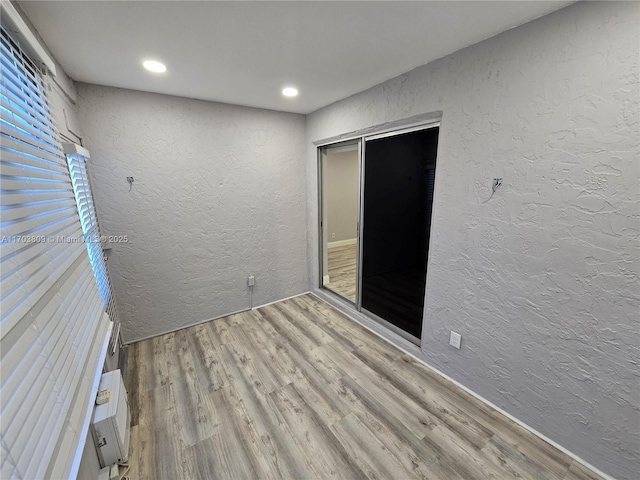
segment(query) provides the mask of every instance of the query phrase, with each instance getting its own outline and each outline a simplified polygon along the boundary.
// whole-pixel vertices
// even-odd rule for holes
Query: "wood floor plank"
[[[133,345],[135,351],[135,355],[129,357],[128,362],[138,362],[138,366],[135,370],[138,378],[131,377],[127,380],[127,384],[134,382],[138,384],[138,391],[147,391],[155,388],[157,378],[154,372],[155,353],[152,339],[144,340]]]
[[[152,410],[151,398],[152,390],[139,390],[139,403],[140,409],[139,422],[137,426],[137,443],[132,443],[132,447],[129,461],[137,464],[137,470],[140,479],[151,478],[157,478],[156,473],[156,464],[154,455],[156,438],[156,431],[150,427],[155,414]]]
[[[287,300],[273,305],[274,308],[280,311],[291,324],[301,330],[305,336],[309,338],[317,346],[332,342],[334,338],[314,322],[305,314],[301,315],[301,311],[296,307],[295,303],[290,300]]]
[[[189,456],[195,459],[194,471],[197,478],[202,479],[230,478],[235,479],[244,479],[259,478],[255,466],[260,463],[252,459],[248,446],[244,439],[245,426],[239,417],[234,415],[223,415],[213,434],[208,438],[188,448]],[[211,395],[215,404],[226,410],[231,405],[229,387],[217,390]]]
[[[331,427],[339,441],[341,442],[348,454],[369,479],[414,478],[414,472],[405,468],[378,439],[374,433],[354,414],[350,414],[342,420]]]
[[[186,445],[192,446],[212,435],[219,421],[218,414],[212,402],[207,387],[203,388],[198,377],[194,364],[191,341],[190,336],[186,330],[182,330],[171,337],[168,343],[167,365],[169,371],[171,391],[174,399],[174,406],[177,418],[176,425],[182,439]]]
[[[455,471],[464,478],[481,480],[488,479],[500,480],[510,477],[506,473],[489,462],[484,461],[480,451],[470,442],[456,433],[450,430],[445,426],[439,425],[425,435],[422,441],[431,451],[435,452],[438,458],[438,464],[451,470]]]
[[[222,345],[222,357],[228,369],[229,376],[233,381],[231,388],[237,393],[251,428],[245,436],[245,441],[255,449],[255,455],[262,463],[259,470],[269,478],[306,478],[310,473],[302,459],[302,455],[295,440],[290,436],[282,426],[285,422],[279,412],[270,407],[264,395],[254,386],[251,378],[247,377],[245,372],[238,364],[228,345]]]
[[[299,393],[295,386],[291,384],[270,394],[275,406],[281,413],[287,424],[292,435],[298,444],[316,478],[361,479],[367,478],[331,431],[328,424],[324,422],[314,409],[309,406]]]
[[[501,439],[498,435],[494,435],[491,439],[481,450],[482,456],[507,475],[513,478],[530,478],[550,480],[560,480],[562,477],[543,467],[523,454]]]
[[[355,381],[373,397],[380,405],[384,405],[387,414],[395,416],[418,438],[422,438],[426,433],[441,423],[438,419],[408,397],[391,385],[384,383],[384,379],[350,353],[341,350],[332,343],[314,351],[324,356],[326,362],[334,362],[337,368]]]
[[[131,426],[130,434],[129,455],[128,462],[129,468],[128,475],[130,480],[137,480],[142,477],[140,477],[139,463],[139,458],[137,454],[141,449],[139,435],[139,425]],[[121,472],[127,467],[120,467],[120,472]]]
[[[300,311],[304,312],[304,316],[307,318],[338,342],[350,350],[354,349],[365,344],[360,335],[349,328],[350,321],[333,321],[335,317],[328,315],[316,307],[311,303],[305,302],[304,298],[296,297],[290,300],[291,304]]]
[[[345,336],[348,336],[349,342],[358,347],[377,344],[384,345],[380,348],[396,348],[385,341],[381,342],[380,337],[367,328],[350,318],[340,311],[337,310],[319,298],[312,294],[300,296],[290,299],[299,304],[300,308],[315,311],[320,318],[324,318],[325,325],[338,331],[345,332]]]
[[[171,333],[169,335],[161,337],[156,337],[149,340],[152,351],[150,359],[151,363],[151,367],[148,371],[150,377],[148,383],[150,390],[153,390],[166,385],[169,383],[169,378],[166,357],[168,351],[167,346],[168,340],[173,337]]]
[[[182,460],[183,453],[181,433],[177,427],[176,404],[171,391],[171,384],[167,383],[161,387],[150,391],[149,400],[153,421],[148,424],[153,436],[152,451],[152,460],[156,476],[155,478],[183,478],[187,472],[183,469]]]
[[[128,396],[132,427],[137,426],[139,421],[139,413],[140,409],[139,404],[139,389],[141,385],[140,379],[141,375],[139,371],[140,369],[145,367],[138,357],[140,349],[140,343],[126,346],[130,360],[127,362],[125,380],[125,386]]]
[[[233,457],[233,461],[239,463],[247,463],[246,467],[256,472],[256,477],[237,477],[240,478],[258,478],[277,479],[283,470],[278,463],[278,457],[271,445],[272,441],[270,436],[263,435],[264,427],[264,419],[254,418],[251,413],[257,410],[252,406],[253,402],[250,397],[245,396],[247,385],[232,379],[229,386],[219,391],[221,398],[221,407],[226,413],[229,423],[224,424],[225,428],[232,429],[232,435],[237,436],[238,440],[242,446],[242,450]],[[233,469],[218,474],[218,478],[228,475]]]
[[[302,329],[296,327],[277,309],[272,304],[260,309],[260,313],[268,322],[271,329],[272,329],[289,344],[299,352],[304,354],[319,345],[312,340],[312,339],[305,335]]]
[[[362,347],[352,352],[352,354],[378,373],[387,382],[396,388],[450,428],[479,448],[485,445],[493,435],[493,431],[476,421],[474,417],[440,396],[436,389],[428,388],[426,384],[416,382],[412,379],[404,376],[404,372],[398,369],[396,364],[389,362],[388,358],[367,347]]]
[[[378,441],[380,441],[384,446],[406,470],[411,472],[410,478],[424,479],[445,478],[452,478],[447,471],[445,475],[439,469],[434,469],[429,459],[429,455],[425,453],[424,445],[413,438],[412,434],[404,435],[398,435],[397,432],[387,426],[374,415],[366,410],[359,410],[352,413],[364,424],[372,431]]]
[[[237,366],[242,372],[246,381],[265,395],[288,383],[291,381],[287,377],[281,378],[270,368],[268,364],[264,363],[254,348],[246,347],[249,343],[246,338],[242,341],[227,343],[225,346],[233,357]]]
[[[573,461],[570,466],[566,474],[563,478],[563,480],[601,480],[601,477],[594,472],[587,468],[579,464],[575,461]]]
[[[242,334],[237,343],[242,350],[251,352],[252,363],[258,368],[266,370],[263,374],[269,376],[277,387],[287,385],[292,382],[296,375],[296,371],[295,366],[292,370],[289,365],[281,361],[281,357],[278,352],[271,348],[273,344],[258,324],[255,323],[255,318],[249,311],[242,314],[245,320],[245,324],[234,328],[242,329]]]
[[[213,393],[227,386],[229,382],[221,361],[218,349],[214,347],[209,335],[210,330],[206,328],[190,330],[191,353],[194,359],[194,366],[200,382],[204,389],[209,393]]]
[[[211,330],[213,336],[220,345],[224,345],[238,340],[237,336],[240,332],[236,328],[238,320],[232,316],[228,317],[220,318],[210,322]]]
[[[353,402],[349,400],[336,382],[341,374],[335,370],[328,369],[326,365],[322,363],[322,359],[314,356],[313,351],[308,355],[304,355],[288,345],[281,345],[278,358],[288,364],[293,362],[297,367],[297,375],[294,382],[299,393],[308,404],[313,405],[315,410],[324,420],[330,424],[340,419],[350,412]]]
[[[442,480],[449,479],[522,478],[550,480],[602,480],[599,476],[533,434],[312,295],[303,295],[283,302],[234,315],[142,342],[131,347],[127,377],[134,423],[131,438],[131,479],[241,479],[308,480],[329,478],[420,479]]]
[[[268,362],[270,367],[274,369],[277,375],[284,380],[288,379],[287,383],[303,377],[299,367],[285,351],[283,343],[280,338],[272,336],[272,330],[268,330],[268,322],[264,322],[262,317],[254,311],[245,312],[249,318],[249,325],[244,331],[255,345],[262,350],[263,361]]]
[[[385,405],[383,404],[357,382],[349,376],[345,376],[339,381],[344,391],[343,395],[351,401],[354,407],[353,411],[358,415],[365,416],[371,425],[376,421],[384,425],[389,432],[397,438],[401,440],[410,456],[414,455],[424,462],[430,465],[438,461],[440,457],[432,450],[427,447],[403,421],[396,416],[389,414]]]

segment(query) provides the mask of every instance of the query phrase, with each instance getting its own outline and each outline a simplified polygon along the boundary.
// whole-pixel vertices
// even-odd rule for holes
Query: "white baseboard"
[[[330,283],[330,279],[329,275],[324,275],[323,278],[323,285],[326,285]]]
[[[255,309],[276,303],[300,296],[310,292],[308,291],[288,297],[280,299],[258,306],[251,308],[247,308],[231,312],[207,319],[203,320],[199,320],[183,326],[160,333],[151,335],[137,339],[127,341],[122,343],[125,345],[130,345],[142,341],[175,332],[198,325],[212,321],[229,316]]]
[[[182,330],[188,328],[205,323],[229,316],[244,312],[251,309],[247,308],[220,315],[209,319],[195,321],[195,322],[182,326],[160,333],[155,334],[140,338],[123,342],[124,345],[130,345],[139,342],[157,337]]]
[[[331,242],[328,242],[327,247],[328,248],[332,248],[351,245],[355,245],[357,242],[357,238],[352,238],[354,239],[349,239]]]
[[[310,293],[310,291],[306,291],[295,295],[277,300],[257,306],[253,307],[252,310],[258,309],[263,307],[277,303],[294,298]]]
[[[390,344],[409,354],[426,367],[437,374],[505,416],[528,431],[567,455],[580,464],[596,473],[607,480],[617,480],[613,477],[603,472],[567,449],[496,405],[454,379],[430,365],[418,355],[420,349],[389,330],[390,334],[400,340],[396,343],[357,318],[349,311],[353,308],[340,302],[336,304],[327,300],[324,296],[325,292],[321,290],[317,291],[315,290],[310,293],[346,315],[350,318]],[[404,346],[409,348],[401,348]]]

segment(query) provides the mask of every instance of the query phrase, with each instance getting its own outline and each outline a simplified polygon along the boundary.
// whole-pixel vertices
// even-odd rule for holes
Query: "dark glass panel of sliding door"
[[[367,141],[365,148],[364,193],[362,259],[362,307],[419,339],[421,335],[430,229],[435,175],[438,128],[424,130]]]

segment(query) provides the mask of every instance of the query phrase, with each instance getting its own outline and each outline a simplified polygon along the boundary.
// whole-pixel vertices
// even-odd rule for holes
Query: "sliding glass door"
[[[439,126],[431,125],[410,130],[399,131],[361,138],[351,144],[352,152],[359,152],[358,182],[341,169],[338,174],[332,161],[346,144],[321,148],[321,229],[323,241],[323,286],[353,302],[356,308],[412,342],[419,344],[421,336],[436,167]],[[349,213],[351,219],[357,219],[350,233],[356,232],[358,238],[351,240],[349,249],[337,236],[335,219],[351,211],[355,203],[358,213]],[[345,182],[352,186],[351,196],[335,194],[335,186]],[[352,194],[359,184],[358,203]]]

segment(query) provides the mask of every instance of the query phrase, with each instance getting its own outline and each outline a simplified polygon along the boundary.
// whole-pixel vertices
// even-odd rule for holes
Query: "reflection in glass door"
[[[360,162],[359,141],[322,148],[321,153],[321,164],[322,230],[323,234],[322,245],[323,270],[322,285],[352,302],[356,304],[357,282],[358,231]]]

